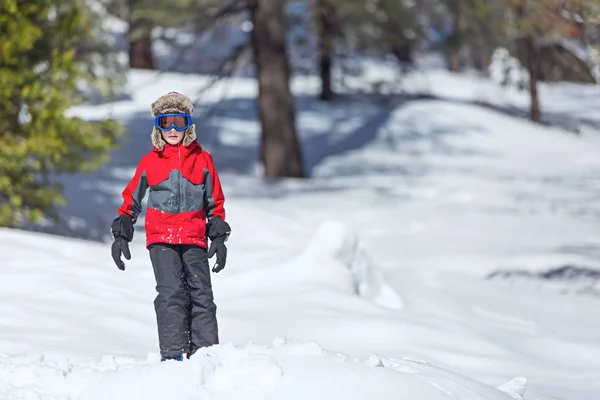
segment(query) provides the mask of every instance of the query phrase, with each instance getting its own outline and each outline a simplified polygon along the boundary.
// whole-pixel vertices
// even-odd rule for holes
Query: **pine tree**
[[[333,0],[312,0],[315,4],[314,10],[315,30],[319,36],[320,74],[324,82],[322,98],[327,98],[328,82],[331,74],[330,67],[333,63],[333,55],[348,54],[359,54],[378,57],[393,55],[405,67],[413,63],[412,49],[420,37],[416,3],[393,0],[365,0],[355,1]]]
[[[0,29],[3,33],[3,39],[0,43],[0,167],[0,226],[17,227],[23,222],[37,223],[42,217],[57,219],[56,207],[64,201],[60,186],[53,178],[59,173],[71,173],[94,170],[107,158],[107,150],[114,146],[122,127],[112,121],[89,123],[79,118],[67,117],[66,112],[80,97],[77,86],[86,83],[85,69],[77,55],[78,47],[90,33],[94,23],[83,1],[73,0],[3,0],[0,4]]]
[[[205,40],[203,36],[209,29],[213,28],[230,17],[234,18],[246,12],[246,0],[95,0],[102,4],[110,14],[128,23],[129,27],[127,34],[129,64],[130,68],[170,70],[177,70],[180,62],[184,60],[187,52],[198,42]],[[168,44],[174,54],[166,67],[154,53],[153,42],[158,39]],[[193,36],[191,40],[179,41],[171,28],[182,31]],[[231,54],[228,58],[234,59],[238,54]],[[223,60],[224,64],[229,60]],[[212,71],[218,73],[221,71]]]
[[[541,108],[538,87],[541,71],[541,60],[540,51],[542,47],[570,36],[574,35],[573,31],[581,31],[582,36],[586,28],[590,23],[596,24],[598,13],[600,2],[596,0],[573,0],[567,1],[545,0],[508,0],[509,10],[510,10],[507,29],[508,36],[514,39],[516,43],[521,44],[520,49],[523,53],[520,58],[525,60],[525,66],[529,74],[530,112],[530,119],[535,122],[541,122]],[[597,26],[593,27],[597,30]]]
[[[503,42],[506,28],[505,16],[508,5],[507,0],[490,1],[486,0],[427,0],[423,6],[423,10],[431,27],[440,33],[439,43],[435,43],[435,47],[445,56],[448,69],[459,72],[466,68],[473,67],[482,72],[486,70],[494,50],[498,46]]]

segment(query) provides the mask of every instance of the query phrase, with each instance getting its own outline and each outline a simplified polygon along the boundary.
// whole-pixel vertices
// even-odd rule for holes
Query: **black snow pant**
[[[158,329],[160,352],[162,356],[174,356],[186,353],[188,357],[196,352],[198,348],[218,344],[218,327],[216,315],[216,306],[214,302],[208,258],[206,249],[193,245],[174,245],[158,243],[149,246],[150,258],[153,266],[156,282],[156,290],[158,294],[154,302]]]

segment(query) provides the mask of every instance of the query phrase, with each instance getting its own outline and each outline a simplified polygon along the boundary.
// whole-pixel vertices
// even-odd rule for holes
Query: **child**
[[[219,272],[225,267],[227,252],[225,243],[230,233],[230,226],[225,221],[224,196],[211,154],[201,148],[196,139],[195,126],[192,122],[193,106],[189,98],[177,92],[170,92],[155,101],[152,105],[154,124],[152,135],[153,150],[143,157],[137,167],[135,174],[122,193],[124,201],[118,211],[118,217],[112,222],[111,229],[114,239],[112,246],[112,256],[119,270],[125,269],[121,254],[127,259],[131,258],[128,244],[132,239],[136,221],[142,210],[142,200],[149,189],[145,222],[146,242],[156,281],[157,296],[154,302],[158,328],[160,352],[163,360],[171,359],[182,360],[185,353],[188,359],[198,348],[219,343],[215,304],[213,298],[208,259],[216,253],[216,262],[212,272]],[[207,236],[212,241],[208,251]]]

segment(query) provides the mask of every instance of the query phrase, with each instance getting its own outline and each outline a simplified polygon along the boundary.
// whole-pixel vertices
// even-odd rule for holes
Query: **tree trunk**
[[[295,101],[289,86],[290,70],[286,49],[286,27],[284,11],[284,0],[249,0],[249,9],[253,23],[252,38],[259,90],[258,99],[258,106],[262,129],[261,149],[265,175],[270,178],[283,177],[304,177],[300,148],[296,131]]]
[[[329,0],[318,0],[317,5],[317,10],[319,30],[319,63],[321,82],[321,91],[320,100],[331,101],[334,97],[334,93],[332,89],[332,64],[334,47],[333,43],[335,34],[334,29],[334,16],[335,10],[331,5]]]
[[[462,72],[462,66],[460,53],[463,45],[462,24],[462,13],[461,0],[455,0],[454,5],[453,21],[454,29],[450,52],[449,59],[449,69],[454,72]]]
[[[449,70],[453,72],[460,72],[461,70],[461,65],[460,58],[459,49],[457,49],[453,48],[449,57]]]
[[[149,33],[135,39],[130,39],[129,46],[129,64],[130,68],[149,69],[155,69],[152,48],[152,43]]]
[[[474,69],[482,73],[486,72],[490,59],[489,51],[487,49],[484,45],[478,43],[478,44],[471,47],[470,52],[471,63]]]
[[[530,119],[535,122],[541,123],[541,116],[538,92],[538,83],[540,75],[540,51],[535,40],[536,25],[533,21],[529,24],[526,24],[530,27],[523,33],[524,52],[523,56],[529,75],[530,109]],[[522,30],[524,25],[523,19],[527,17],[527,2],[524,0],[513,6]],[[533,29],[530,28],[533,24]]]
[[[539,123],[541,122],[541,116],[538,93],[539,69],[539,51],[533,38],[527,37],[525,40],[527,55],[527,66],[529,74],[530,108],[530,117],[532,121]]]
[[[412,46],[408,43],[404,44],[393,44],[390,48],[391,53],[395,56],[398,61],[404,64],[413,64]]]
[[[151,31],[152,24],[147,19],[141,18],[136,14],[136,10],[140,3],[140,0],[127,0],[127,19],[129,26],[128,33],[129,49],[129,64],[130,68],[149,69],[155,69],[155,65],[152,48]]]

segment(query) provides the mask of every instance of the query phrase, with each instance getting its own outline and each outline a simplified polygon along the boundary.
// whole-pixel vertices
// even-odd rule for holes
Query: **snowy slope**
[[[380,105],[371,96],[327,106],[310,98],[318,88],[316,79],[302,78],[294,81],[305,160],[313,179],[303,181],[263,182],[256,160],[259,128],[256,118],[254,81],[239,78],[216,86],[196,101],[199,140],[213,154],[221,173],[227,200],[228,218],[233,228],[227,269],[213,278],[223,345],[183,364],[158,364],[153,310],[154,286],[140,219],[126,272],[118,271],[109,257],[109,245],[8,230],[0,231],[3,256],[0,311],[0,394],[26,399],[35,391],[49,394],[42,398],[160,398],[161,391],[176,387],[188,398],[259,398],[314,398],[314,390],[325,387],[322,398],[398,398],[398,392],[419,399],[485,399],[508,398],[494,388],[520,375],[527,379],[526,399],[590,400],[600,394],[600,349],[598,297],[560,294],[545,282],[511,284],[485,278],[496,270],[542,271],[568,264],[599,268],[599,252],[600,136],[592,127],[600,117],[593,114],[595,88],[556,85],[542,89],[552,94],[545,103],[553,111],[589,118],[588,128],[578,136],[557,128],[535,126],[518,116],[471,104],[483,94],[490,103],[525,109],[522,94],[503,90],[484,80],[436,71],[416,74],[402,84],[407,92],[439,94],[440,100],[416,100]],[[129,83],[131,99],[101,106],[75,108],[71,112],[92,119],[112,114],[129,124],[130,133],[107,166],[97,173],[65,180],[72,228],[84,237],[105,238],[123,189],[141,155],[150,148],[149,102],[169,90],[180,90],[193,96],[208,78],[133,71]],[[373,80],[386,78],[387,71],[370,69]],[[173,384],[159,385],[157,375],[173,377]],[[209,115],[205,113],[225,95],[225,99]]]
[[[310,244],[302,256],[274,271],[251,274],[241,282],[240,277],[223,275],[214,278],[218,292],[224,343],[201,351],[183,363],[160,363],[154,344],[156,339],[151,312],[152,278],[141,256],[129,265],[126,273],[116,273],[105,260],[106,246],[36,234],[0,230],[0,237],[11,241],[13,250],[30,253],[28,259],[10,256],[3,272],[1,309],[2,321],[0,368],[0,397],[15,399],[97,399],[150,400],[171,398],[174,392],[181,399],[302,399],[395,398],[399,395],[429,400],[464,399],[506,400],[511,398],[502,391],[418,359],[387,357],[372,352],[359,356],[325,350],[316,341],[292,340],[276,335],[285,332],[284,325],[311,325],[298,332],[299,337],[309,338],[309,331],[330,330],[320,334],[341,337],[361,326],[364,332],[386,330],[393,340],[395,323],[389,320],[390,314],[364,297],[357,297],[356,283],[375,293],[384,293],[380,286],[353,273],[352,265],[357,263],[368,269],[353,237],[341,225],[332,222],[323,226],[318,243]],[[278,323],[270,312],[273,339],[252,345],[249,340],[253,335],[244,330],[248,324],[261,324],[270,303],[285,313]],[[399,307],[390,294],[384,307]],[[355,256],[344,259],[339,256],[353,249]],[[266,281],[259,294],[260,281]],[[363,316],[352,315],[358,310]]]

